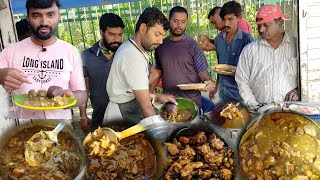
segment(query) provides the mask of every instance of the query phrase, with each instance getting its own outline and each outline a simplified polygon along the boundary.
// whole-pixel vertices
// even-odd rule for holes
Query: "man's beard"
[[[144,49],[146,51],[150,52],[154,50],[159,46],[161,45],[157,43],[158,44],[150,44],[147,40],[143,39],[141,41],[141,45]]]
[[[33,35],[35,35],[35,37],[41,40],[47,40],[49,39],[56,33],[57,29],[58,26],[56,26],[53,30],[51,26],[43,26],[41,25],[36,28],[34,28],[34,27],[30,25],[30,29]],[[45,28],[43,27],[51,29],[50,30],[50,32],[46,34],[42,34],[40,31],[41,28]]]
[[[120,42],[116,42],[108,43],[105,39],[104,37],[103,39],[103,43],[106,48],[112,52],[116,52],[118,48],[119,48],[122,43]],[[113,46],[111,45],[115,45],[116,44],[119,46]]]
[[[181,28],[181,32],[177,33],[179,32],[175,32],[175,29],[170,28],[170,31],[173,36],[181,36],[185,34],[185,30],[187,29],[182,30]]]

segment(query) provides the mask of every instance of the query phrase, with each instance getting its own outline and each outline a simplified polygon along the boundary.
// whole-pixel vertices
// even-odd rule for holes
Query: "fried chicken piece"
[[[175,137],[173,140],[173,144],[175,144],[178,148],[178,149],[182,148],[182,146],[181,142],[177,141],[177,139]]]
[[[225,180],[230,180],[232,177],[232,172],[228,169],[222,169],[220,170],[221,178]]]
[[[209,141],[212,148],[219,150],[223,149],[224,145],[224,142],[219,139],[221,138],[218,138],[215,134],[211,134],[213,135],[210,135]]]
[[[169,154],[168,153],[166,164],[166,169],[167,169],[173,164],[174,160],[173,160],[171,155]]]
[[[181,176],[184,177],[186,177],[192,175],[192,171],[195,169],[200,168],[204,165],[203,164],[202,162],[192,162],[194,163],[190,163],[183,167],[180,172],[181,172]]]
[[[205,132],[198,132],[196,135],[192,136],[188,139],[190,139],[190,144],[195,145],[195,144],[200,145],[201,145],[207,142],[207,138],[205,134]]]
[[[177,163],[179,162],[174,162],[170,167],[165,175],[164,179],[174,179],[171,177],[175,177],[177,175],[175,174],[180,174],[180,171],[182,168],[181,164]]]
[[[216,153],[211,149],[209,152],[204,155],[204,159],[206,163],[210,164],[214,164],[216,160]]]
[[[195,150],[188,145],[184,148],[184,149],[180,151],[180,157],[178,158],[185,159],[193,160],[196,153]]]
[[[185,166],[187,164],[191,163],[191,160],[189,159],[181,159],[180,161],[179,159],[179,163],[181,166]]]
[[[165,147],[168,151],[170,154],[171,155],[173,156],[179,154],[179,150],[177,146],[176,145],[172,143],[166,143],[168,142],[164,143]]]
[[[190,139],[184,136],[180,136],[182,137],[179,137],[179,141],[185,144],[189,144],[190,143]]]
[[[199,170],[198,174],[200,179],[209,179],[210,178],[213,171],[211,170],[206,169],[204,170],[200,169],[202,170]]]
[[[197,147],[197,152],[200,154],[204,155],[209,153],[211,148],[210,147],[208,143],[206,143],[202,145]]]

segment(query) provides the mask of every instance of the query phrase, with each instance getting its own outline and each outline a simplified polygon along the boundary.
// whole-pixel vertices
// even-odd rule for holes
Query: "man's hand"
[[[28,76],[21,71],[13,68],[2,68],[4,69],[0,69],[0,83],[3,87],[5,89],[8,91],[19,89],[23,83],[26,83],[31,84],[31,83],[27,78]]]
[[[298,91],[295,89],[294,89],[290,91],[286,94],[285,101],[298,101],[299,100]]]
[[[177,105],[178,105],[178,104],[173,95],[167,94],[156,94],[155,97],[155,101],[157,101],[157,102],[162,104],[163,103],[167,102],[171,102]]]
[[[64,89],[64,95],[68,97],[74,97],[74,93],[69,89]]]
[[[206,35],[202,35],[202,34],[198,36],[198,40],[199,44],[203,51],[213,51],[215,50],[215,46]]]
[[[204,81],[206,85],[204,88],[197,89],[204,92],[210,92],[214,90],[215,89],[212,81],[210,80],[208,81]]]
[[[197,39],[199,43],[202,43],[206,41],[210,41],[209,38],[205,35],[201,34],[199,35],[198,35]]]
[[[209,98],[211,99],[215,99],[215,94],[216,94],[218,89],[216,88],[214,88],[214,90],[209,92]]]
[[[83,132],[87,132],[88,131],[90,126],[91,126],[91,119],[87,117],[84,117],[80,119],[80,122],[81,128]]]

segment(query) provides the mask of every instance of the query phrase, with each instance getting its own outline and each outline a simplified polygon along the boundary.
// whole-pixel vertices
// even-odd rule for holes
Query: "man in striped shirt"
[[[298,66],[297,53],[297,40],[283,31],[283,20],[288,20],[291,18],[283,14],[281,10],[278,6],[269,4],[260,8],[256,16],[256,22],[261,38],[251,43],[244,48],[240,56],[239,62],[236,73],[236,81],[239,87],[240,93],[244,101],[244,104],[255,110],[267,103],[272,103],[276,101],[295,101],[299,99],[297,90],[298,80],[298,74],[297,70]]]

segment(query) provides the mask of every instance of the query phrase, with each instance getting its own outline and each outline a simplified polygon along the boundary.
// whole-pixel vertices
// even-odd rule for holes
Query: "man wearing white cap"
[[[290,17],[283,14],[281,9],[275,5],[269,4],[261,7],[256,16],[256,22],[258,29],[261,38],[247,45],[243,50],[240,56],[235,78],[239,88],[240,94],[244,100],[244,104],[248,106],[252,109],[257,110],[264,105],[278,101],[295,101],[299,99],[297,90],[298,82],[298,76],[297,41],[295,37],[291,36],[283,30],[283,20],[290,20]]]

